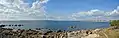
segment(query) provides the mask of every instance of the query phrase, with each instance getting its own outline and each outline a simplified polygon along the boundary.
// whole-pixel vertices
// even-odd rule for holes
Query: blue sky
[[[38,19],[36,20],[42,19],[42,20],[46,19],[61,20],[61,19],[64,20],[74,20],[85,19],[83,20],[87,19],[85,20],[89,19],[87,20],[92,19],[119,19],[119,0],[41,0],[43,1],[39,0],[11,0],[13,1],[7,0],[1,0],[0,3],[0,13],[1,11],[0,16],[0,20],[3,19],[3,20],[5,19],[9,20],[10,19],[14,19],[12,20],[17,19],[21,20],[24,19],[29,19],[27,20],[32,19]],[[4,10],[5,9],[7,10]]]
[[[47,8],[46,10],[48,14],[52,13],[50,14],[57,14],[55,15],[59,14],[58,15],[62,13],[66,14],[70,14],[76,12],[82,11],[86,11],[94,9],[104,10],[105,11],[109,11],[115,9],[119,4],[119,0],[48,0],[50,1],[46,4],[45,4]],[[32,3],[36,1],[32,0],[25,0],[25,2],[32,4]],[[31,5],[30,4],[30,6],[31,6]]]
[[[111,12],[108,14],[112,14],[112,15],[108,15],[108,17],[111,17],[109,18],[108,19],[117,18],[117,16],[119,16],[118,14],[116,17],[113,17],[112,18],[113,14],[115,15],[116,13],[117,12],[113,13],[111,13],[115,10],[115,8],[116,10],[119,5],[119,0],[50,0],[47,2],[48,3],[43,5],[47,8],[46,9],[45,11],[48,13],[46,14],[52,17],[50,18],[54,17],[52,18],[57,18],[58,15],[60,18],[61,19],[63,19],[67,17],[67,16],[72,18],[75,19],[93,19],[97,18],[102,19],[107,19],[107,18],[107,12]],[[25,2],[32,4],[32,3],[36,1],[25,0],[27,1]],[[100,14],[104,14],[102,16],[98,15]],[[93,13],[91,16],[90,13]],[[104,12],[104,13],[101,12],[105,11]],[[92,11],[95,10],[97,11]],[[69,19],[71,18],[66,18]],[[29,5],[31,6],[33,5]],[[117,9],[116,11],[118,11]]]
[[[94,9],[104,10],[105,11],[109,11],[114,9],[117,8],[118,4],[119,6],[119,0],[51,0],[46,4],[47,10],[47,11],[50,15],[50,13],[53,14],[62,14],[60,13],[66,14],[70,14],[76,12],[82,11],[86,11]]]

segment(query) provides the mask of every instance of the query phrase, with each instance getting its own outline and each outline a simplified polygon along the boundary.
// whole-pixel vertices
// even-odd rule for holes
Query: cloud
[[[74,13],[70,15],[62,16],[54,16],[52,15],[47,17],[48,20],[108,20],[119,19],[119,5],[116,10],[115,8],[113,11],[106,11],[95,9],[87,11],[80,12]]]
[[[119,17],[119,5],[116,10],[115,8],[113,11],[104,11],[96,9],[91,10],[87,11],[80,12],[76,13],[74,13],[68,16],[69,15],[63,16],[58,16],[50,15],[52,16],[46,15],[45,7],[46,8],[44,5],[45,4],[50,0],[37,0],[31,4],[32,3],[24,2],[24,0],[0,0],[0,20],[45,20],[46,19],[51,20],[49,19],[54,20],[80,20],[81,19],[85,20],[89,19],[87,20],[92,19],[119,19],[118,15]]]
[[[117,9],[114,10],[110,13],[108,14],[111,16],[118,16],[119,14],[119,7],[118,5]]]
[[[109,19],[107,20],[115,19],[119,19],[119,5],[116,10],[115,8],[113,11],[104,11],[96,9],[90,10],[91,11],[87,11],[75,13],[74,12],[71,16],[71,18],[75,20],[80,20],[78,19],[83,20],[81,19],[86,20],[92,20],[93,19],[102,20]]]
[[[50,0],[40,0],[40,3],[46,3]]]
[[[26,20],[35,19],[45,19],[46,15],[45,16],[46,11],[45,10],[45,6],[43,4],[48,2],[48,0],[46,0],[38,1],[38,0],[32,3],[32,4],[31,8],[29,4],[31,3],[27,3],[23,1],[25,0],[0,0],[0,20],[24,20],[28,19]]]

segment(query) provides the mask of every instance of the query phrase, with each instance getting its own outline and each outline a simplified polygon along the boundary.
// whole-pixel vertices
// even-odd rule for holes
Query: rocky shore
[[[82,30],[70,31],[61,31],[63,30],[53,31],[51,30],[45,31],[38,29],[40,30],[34,30],[30,29],[28,30],[20,29],[16,29],[4,28],[0,28],[0,38],[119,38],[119,27],[113,26],[115,27],[103,28],[94,29],[88,30],[90,29],[86,30]]]

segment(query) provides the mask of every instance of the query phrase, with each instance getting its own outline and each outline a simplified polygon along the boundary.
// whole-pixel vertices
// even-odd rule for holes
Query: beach
[[[39,30],[35,30],[29,29],[30,30],[20,29],[16,29],[4,28],[0,28],[0,38],[118,38],[119,36],[119,27],[117,26],[112,26],[114,27],[104,28],[100,28],[92,29],[82,30],[68,31],[64,31],[60,30],[54,31],[50,30],[44,31],[40,29]]]

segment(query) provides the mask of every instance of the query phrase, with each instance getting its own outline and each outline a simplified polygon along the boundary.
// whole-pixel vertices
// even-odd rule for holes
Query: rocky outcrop
[[[112,30],[116,29],[117,31],[115,32],[119,32],[118,29],[119,31],[118,27],[111,27],[109,28],[98,29],[88,30],[82,30],[72,31],[68,32],[59,30],[55,32],[56,31],[53,31],[49,30],[45,32],[41,30],[34,30],[28,29],[30,30],[19,29],[15,30],[15,29],[1,28],[0,29],[0,38],[105,38],[109,36],[107,35],[106,35],[105,31],[106,33],[105,29]]]

